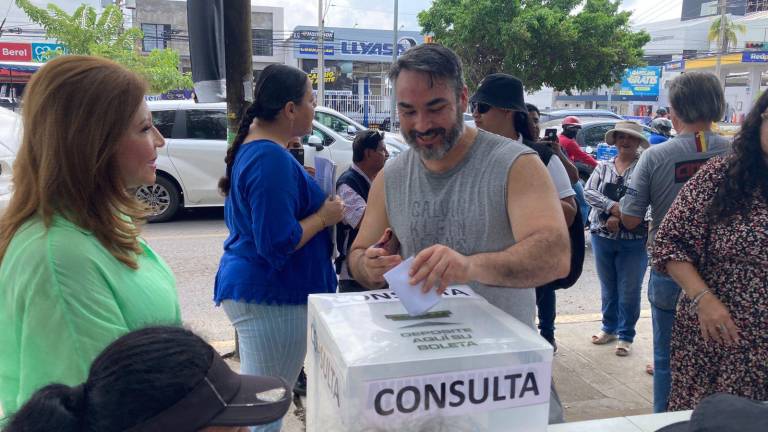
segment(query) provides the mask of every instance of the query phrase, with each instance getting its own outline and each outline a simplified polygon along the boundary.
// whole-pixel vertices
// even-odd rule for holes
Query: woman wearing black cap
[[[192,332],[178,327],[150,327],[124,335],[106,348],[93,362],[86,382],[75,387],[58,384],[51,384],[37,391],[31,398],[9,421],[3,432],[71,431],[126,432],[149,432],[242,431],[248,426],[270,423],[284,416],[291,403],[290,390],[287,384],[279,378],[240,375],[232,371],[211,346]]]

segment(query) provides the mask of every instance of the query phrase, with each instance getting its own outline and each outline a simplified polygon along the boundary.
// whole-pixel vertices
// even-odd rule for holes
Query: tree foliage
[[[586,90],[619,82],[626,69],[644,65],[642,48],[651,38],[646,32],[633,32],[629,26],[630,12],[618,12],[620,1],[602,0],[489,0],[435,0],[429,9],[421,12],[418,17],[424,32],[433,34],[436,41],[456,51],[464,63],[467,83],[474,89],[481,79],[491,73],[504,72],[520,78],[528,91],[538,90],[543,86],[549,86],[561,91]],[[582,3],[583,9],[575,11]]]
[[[724,52],[728,52],[728,46],[737,46],[738,40],[736,32],[743,33],[747,31],[745,24],[736,24],[726,16],[724,21],[725,25],[724,43],[720,40],[721,22],[721,18],[719,17],[714,20],[711,25],[708,32],[708,41],[710,42],[717,41],[718,50],[722,48]]]
[[[175,89],[192,88],[193,84],[190,76],[179,71],[179,53],[172,49],[154,50],[144,57],[138,49],[138,45],[144,34],[137,28],[123,29],[124,18],[122,11],[117,5],[108,5],[99,15],[93,7],[84,4],[77,8],[71,15],[51,2],[45,10],[33,5],[30,0],[15,0],[16,5],[24,11],[31,21],[43,27],[47,37],[56,40],[65,46],[69,54],[101,56],[115,61],[140,74],[149,82],[151,93],[161,93]]]

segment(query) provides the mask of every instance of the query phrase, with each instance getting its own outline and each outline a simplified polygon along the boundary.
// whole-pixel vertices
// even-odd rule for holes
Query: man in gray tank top
[[[534,329],[535,295],[532,288],[566,276],[570,265],[570,244],[564,217],[552,182],[536,153],[519,143],[487,132],[464,127],[463,116],[468,100],[458,57],[450,50],[437,44],[424,44],[408,50],[392,67],[389,79],[394,79],[402,135],[412,148],[386,165],[373,182],[365,215],[350,254],[350,270],[357,281],[372,290],[384,286],[383,274],[408,257],[415,256],[411,271],[411,284],[425,282],[424,288],[442,291],[450,284],[467,284],[493,304]],[[399,242],[386,242],[390,228]],[[557,411],[549,420],[563,418]],[[552,403],[553,410],[559,410],[559,404]]]

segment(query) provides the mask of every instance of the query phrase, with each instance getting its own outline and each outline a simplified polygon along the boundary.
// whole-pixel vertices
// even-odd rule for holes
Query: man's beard
[[[414,151],[418,153],[423,160],[440,160],[444,158],[457,143],[464,129],[463,114],[457,110],[457,114],[456,121],[449,131],[444,128],[433,128],[423,132],[419,132],[415,130],[411,130],[406,133],[403,131],[403,137],[408,144]],[[421,136],[433,134],[442,136],[442,144],[437,143],[430,147],[419,146],[417,139]]]

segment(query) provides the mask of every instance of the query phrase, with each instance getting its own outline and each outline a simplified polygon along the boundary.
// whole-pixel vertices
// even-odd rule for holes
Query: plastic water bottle
[[[617,148],[615,146],[605,143],[601,143],[597,145],[596,158],[599,161],[608,161],[617,156],[618,152]]]

